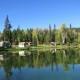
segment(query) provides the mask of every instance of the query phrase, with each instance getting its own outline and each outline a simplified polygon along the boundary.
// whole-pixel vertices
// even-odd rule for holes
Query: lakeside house
[[[11,43],[8,41],[1,41],[0,44],[0,48],[10,48],[11,47]]]
[[[32,42],[19,42],[18,46],[19,48],[23,48],[26,47],[31,46]]]
[[[56,42],[50,42],[51,45],[56,46]]]
[[[18,46],[19,48],[23,48],[26,47],[25,42],[19,42]]]

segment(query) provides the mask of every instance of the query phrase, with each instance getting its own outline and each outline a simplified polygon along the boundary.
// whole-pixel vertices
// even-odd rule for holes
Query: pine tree
[[[51,42],[51,36],[52,34],[51,29],[51,25],[49,23],[49,42]]]
[[[10,41],[12,44],[12,36],[11,29],[12,27],[9,20],[8,16],[7,15],[5,21],[4,26],[3,35],[4,41]]]

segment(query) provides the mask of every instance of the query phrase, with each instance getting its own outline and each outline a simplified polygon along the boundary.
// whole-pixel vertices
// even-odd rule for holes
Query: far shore
[[[8,48],[0,48],[0,51],[13,51],[26,50],[33,50],[37,49],[42,50],[42,49],[46,50],[53,49],[61,49],[74,48],[80,48],[80,46],[78,45],[57,45],[55,46],[42,44],[41,45],[35,46],[31,46],[22,48],[16,47],[12,48],[14,47]]]

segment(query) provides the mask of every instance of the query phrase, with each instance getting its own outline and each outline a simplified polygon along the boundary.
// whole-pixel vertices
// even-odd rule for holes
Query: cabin
[[[27,45],[30,46],[32,45],[32,42],[26,42]]]
[[[19,42],[18,46],[19,48],[23,48],[29,46],[31,46],[32,43],[30,42]]]
[[[10,48],[11,47],[11,43],[8,41],[1,41],[0,44],[0,48]]]
[[[19,42],[18,46],[19,48],[23,48],[27,46],[26,45],[25,42]]]
[[[50,44],[54,46],[56,46],[56,42],[51,42]]]

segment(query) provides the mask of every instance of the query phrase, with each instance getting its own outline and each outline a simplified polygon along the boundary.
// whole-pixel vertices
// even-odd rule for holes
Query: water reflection
[[[25,51],[19,51],[19,56],[25,56]]]
[[[60,50],[52,49],[54,50],[45,51],[35,50],[31,51],[27,51],[11,52],[0,52],[0,67],[2,67],[5,73],[5,76],[7,80],[11,80],[10,79],[14,72],[13,70],[16,69],[18,69],[18,71],[22,71],[23,68],[36,68],[40,69],[48,67],[51,69],[49,70],[53,72],[56,71],[58,72],[58,70],[59,72],[61,65],[64,71],[69,71],[71,68],[73,72],[74,70],[75,72],[75,66],[76,64],[80,64],[80,50],[78,49],[74,49]]]

